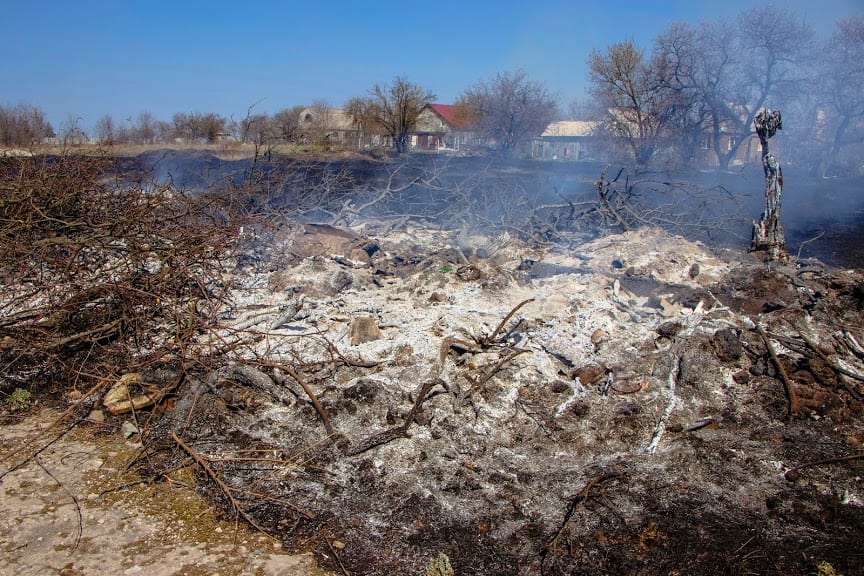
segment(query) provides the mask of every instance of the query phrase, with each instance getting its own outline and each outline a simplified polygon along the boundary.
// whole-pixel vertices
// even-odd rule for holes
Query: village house
[[[472,142],[473,134],[468,128],[466,119],[461,116],[457,105],[445,104],[429,104],[420,111],[415,128],[411,136],[411,148],[427,150],[446,150],[461,151]]]
[[[532,139],[530,143],[530,158],[540,160],[567,160],[572,161],[593,159],[600,150],[600,137],[598,133],[601,121],[567,120],[552,122],[541,135]]]
[[[319,106],[313,106],[304,109],[300,114],[299,127],[303,135],[303,140],[308,144],[314,144],[347,148],[356,148],[360,146],[361,131],[351,115],[342,109]]]

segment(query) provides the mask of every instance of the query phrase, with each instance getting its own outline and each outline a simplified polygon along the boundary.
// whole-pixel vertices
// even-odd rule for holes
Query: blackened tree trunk
[[[761,215],[759,222],[754,222],[751,251],[766,251],[771,260],[784,260],[788,258],[785,249],[785,240],[780,218],[781,196],[783,182],[781,166],[769,149],[769,139],[778,131],[782,129],[781,115],[779,110],[766,109],[759,112],[754,119],[755,128],[761,144],[762,152],[762,161],[766,182],[765,194],[766,202],[765,212]]]

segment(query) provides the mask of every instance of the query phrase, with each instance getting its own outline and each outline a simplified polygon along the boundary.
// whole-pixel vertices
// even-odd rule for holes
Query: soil
[[[86,421],[70,429],[59,410],[35,404],[23,414],[5,414],[2,421],[0,504],[0,522],[4,527],[0,540],[0,574],[41,576],[51,574],[67,576],[107,574],[259,576],[329,575],[319,568],[312,554],[289,555],[282,552],[280,542],[249,529],[245,524],[232,522],[199,493],[195,475],[189,470],[179,470],[167,477],[168,481],[151,482],[125,469],[142,447],[136,435],[127,440],[111,426]]]

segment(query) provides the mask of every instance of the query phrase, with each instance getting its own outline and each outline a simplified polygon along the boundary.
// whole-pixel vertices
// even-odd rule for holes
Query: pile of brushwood
[[[561,201],[554,218],[535,219],[553,210],[469,193],[470,183],[448,188],[465,201],[455,207],[439,205],[441,176],[401,181],[393,171],[374,188],[328,173],[294,205],[255,164],[223,190],[189,196],[172,185],[118,173],[112,157],[67,155],[0,159],[0,394],[21,399],[19,390],[68,407],[57,433],[84,422],[123,381],[130,411],[108,421],[107,431],[133,418],[144,447],[133,463],[157,480],[184,466],[196,471],[200,489],[229,515],[281,540],[288,549],[313,549],[327,567],[345,574],[757,574],[860,574],[864,528],[864,427],[864,279],[855,271],[831,271],[815,263],[768,264],[743,256],[707,280],[707,256],[693,248],[661,264],[683,269],[673,282],[619,256],[593,268],[579,264],[556,271],[560,278],[529,277],[570,225],[591,222],[624,235],[610,236],[606,245],[632,255],[655,248],[632,243],[632,229],[665,220],[659,205],[645,206],[604,171],[590,203]],[[512,259],[459,243],[457,227],[446,250],[429,242],[387,247],[386,236],[346,254],[299,255],[292,215],[322,213],[334,224],[354,224],[371,209],[394,206],[413,194],[412,213],[381,228],[395,234],[409,219],[426,220],[438,212],[455,217],[467,205],[496,208],[486,213],[532,218],[510,227],[510,251],[533,257]],[[361,315],[368,321],[351,323],[351,345],[333,335]],[[410,329],[419,318],[423,329],[387,339],[381,331]],[[16,456],[15,466],[38,454],[38,446]],[[444,234],[433,224],[421,239]],[[395,309],[404,317],[376,323]],[[667,237],[672,252],[685,241]],[[602,320],[606,328],[584,333]]]
[[[199,359],[186,350],[191,337],[213,321],[213,313],[227,290],[220,278],[236,238],[236,224],[225,217],[223,208],[211,200],[190,199],[171,186],[155,186],[144,174],[119,176],[112,156],[63,154],[58,156],[0,157],[0,280],[3,286],[0,307],[0,394],[7,396],[18,390],[54,394],[82,401],[76,417],[82,418],[108,384],[125,372],[144,369],[168,354],[180,359],[185,366]]]

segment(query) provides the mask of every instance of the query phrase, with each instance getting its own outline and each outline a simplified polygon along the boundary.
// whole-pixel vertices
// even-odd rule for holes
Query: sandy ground
[[[194,477],[189,470],[179,471],[173,481],[147,484],[123,470],[139,446],[136,435],[125,441],[120,433],[109,435],[100,433],[99,424],[85,423],[46,446],[65,429],[64,425],[50,427],[60,413],[47,408],[34,410],[18,423],[0,425],[0,526],[0,574],[21,576],[58,574],[65,576],[97,574],[175,576],[185,575],[232,576],[284,576],[324,574],[311,555],[290,555],[282,553],[278,542],[219,516],[191,487]]]

